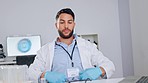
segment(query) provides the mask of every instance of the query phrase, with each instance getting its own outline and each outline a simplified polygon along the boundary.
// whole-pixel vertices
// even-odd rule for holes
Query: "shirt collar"
[[[73,39],[72,43],[78,40],[76,39],[78,38],[77,34],[72,34],[74,35],[74,39]],[[58,42],[58,38],[59,40],[58,36],[55,42],[58,44],[61,44],[63,42]]]

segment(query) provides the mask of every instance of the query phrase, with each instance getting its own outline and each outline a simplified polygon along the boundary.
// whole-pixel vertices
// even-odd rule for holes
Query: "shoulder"
[[[40,51],[44,52],[42,51],[46,52],[44,51],[49,51],[51,47],[52,48],[53,48],[55,44],[53,40],[52,42],[49,42],[43,45],[39,50]]]
[[[93,43],[87,40],[80,37],[78,37],[77,40],[78,44],[78,48],[82,48],[89,51],[94,51],[98,50],[97,46]]]
[[[93,44],[89,41],[83,38],[79,37],[77,37],[77,39],[78,43],[84,45],[89,46],[93,46]]]
[[[45,49],[47,49],[49,47],[50,43],[51,42],[44,44],[40,49],[40,50]]]

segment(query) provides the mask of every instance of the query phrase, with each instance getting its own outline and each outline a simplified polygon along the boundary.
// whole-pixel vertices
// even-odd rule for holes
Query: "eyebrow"
[[[66,21],[62,19],[61,19],[58,21]],[[67,21],[75,21],[71,19],[69,20]]]

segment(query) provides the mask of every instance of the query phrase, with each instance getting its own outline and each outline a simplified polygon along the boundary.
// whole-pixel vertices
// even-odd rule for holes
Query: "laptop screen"
[[[39,35],[31,36],[33,35],[29,36],[17,36],[7,37],[7,56],[19,56],[32,55],[36,55],[38,50],[40,49],[41,45],[41,39]]]

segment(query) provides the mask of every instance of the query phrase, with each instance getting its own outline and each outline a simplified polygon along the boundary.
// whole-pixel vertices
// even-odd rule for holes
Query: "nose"
[[[68,23],[65,23],[65,27],[67,30],[68,26]]]

